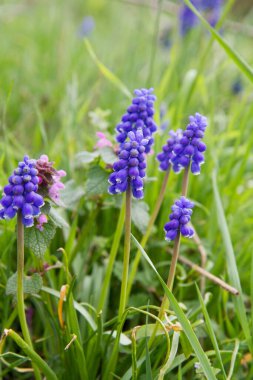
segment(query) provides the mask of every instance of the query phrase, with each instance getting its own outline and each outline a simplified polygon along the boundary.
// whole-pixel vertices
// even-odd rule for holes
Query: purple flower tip
[[[173,153],[170,159],[174,172],[179,173],[182,169],[191,165],[191,172],[196,175],[200,173],[200,167],[204,162],[204,156],[203,154],[206,149],[206,145],[200,140],[204,137],[204,133],[207,126],[207,118],[198,113],[193,116],[189,116],[189,123],[186,128],[182,136],[173,147]]]
[[[180,232],[183,236],[191,238],[194,234],[194,230],[191,227],[187,225],[190,221],[192,213],[192,209],[195,205],[185,197],[181,196],[181,198],[175,201],[174,205],[171,208],[172,212],[169,217],[170,221],[164,225],[165,239],[169,241],[175,240],[176,237]]]
[[[154,110],[154,102],[157,98],[152,93],[154,89],[138,89],[134,91],[135,96],[132,101],[132,104],[128,107],[127,111],[122,117],[121,121],[116,127],[116,140],[120,143],[118,155],[118,159],[113,165],[114,172],[110,175],[109,180],[110,186],[108,190],[110,194],[124,193],[129,186],[131,186],[133,196],[139,199],[144,197],[143,189],[144,185],[143,182],[146,172],[146,154],[151,152],[151,148],[154,142],[153,135],[157,128],[153,120]]]
[[[117,131],[116,140],[120,143],[124,143],[128,136],[128,132],[132,131],[134,132],[141,128],[143,135],[148,141],[145,147],[145,153],[149,153],[154,140],[151,138],[153,133],[158,129],[153,119],[154,113],[154,104],[156,97],[153,93],[153,89],[151,88],[149,89],[136,89],[134,92],[135,96],[132,101],[132,103],[127,109],[126,113],[122,116],[121,121],[116,127],[116,133]]]
[[[34,223],[34,218],[40,214],[40,208],[44,204],[44,200],[41,195],[37,194],[38,188],[37,184],[39,180],[38,177],[38,171],[36,168],[36,160],[32,159],[29,159],[29,156],[25,155],[23,161],[19,162],[18,166],[9,178],[9,184],[4,187],[4,194],[0,202],[2,208],[0,211],[0,219],[11,219],[15,217],[18,210],[21,210],[23,224],[27,227],[31,227]]]
[[[211,26],[215,26],[219,19],[223,2],[223,0],[191,0],[191,2],[195,7],[195,8],[201,12],[205,12],[207,19]],[[200,23],[197,17],[191,10],[187,5],[183,5],[180,10],[179,18],[180,24],[180,32],[183,36],[186,34],[197,25]]]
[[[169,133],[170,137],[167,141],[167,143],[163,146],[162,151],[162,152],[157,155],[157,159],[160,163],[160,167],[159,165],[160,170],[165,171],[169,168],[172,157],[173,159],[174,154],[174,150],[178,144],[180,139],[182,136],[182,130],[178,129],[176,132],[172,130]]]

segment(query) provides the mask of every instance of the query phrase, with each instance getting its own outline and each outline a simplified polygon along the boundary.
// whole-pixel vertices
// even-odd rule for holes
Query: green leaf
[[[148,320],[148,315],[146,315],[146,328],[145,345],[145,354],[146,372],[145,376],[147,380],[153,380],[152,369],[150,357],[150,354],[148,344],[147,330]]]
[[[80,152],[75,155],[75,161],[74,159],[75,165],[75,167],[79,167],[85,164],[88,164],[92,162],[99,156],[99,152],[97,151],[93,152],[83,151],[84,152]]]
[[[174,362],[174,360],[176,356],[178,350],[179,340],[181,333],[176,331],[173,334],[172,342],[171,347],[170,354],[168,360],[165,364],[161,369],[160,372],[159,379],[163,379],[164,375],[168,372],[171,366]]]
[[[58,210],[58,209],[52,207],[50,210],[50,217],[56,226],[60,228],[69,228],[69,225],[67,221],[63,218]]]
[[[246,339],[250,350],[253,352],[251,332],[247,318],[245,306],[244,304],[242,290],[238,271],[235,256],[231,239],[225,215],[217,184],[215,171],[213,173],[212,178],[214,195],[216,206],[217,216],[218,222],[222,236],[225,249],[228,269],[228,274],[231,285],[239,290],[239,296],[233,297],[233,301],[235,305],[236,312],[238,316],[240,323]]]
[[[108,147],[104,147],[99,149],[99,153],[103,161],[107,164],[113,164],[117,158],[117,157],[113,151],[112,148]]]
[[[77,206],[78,204],[80,199],[84,196],[84,190],[82,186],[77,185],[75,181],[71,180],[65,183],[65,188],[61,190],[61,201],[67,209],[74,210]]]
[[[232,356],[228,375],[227,378],[227,380],[231,380],[233,375],[235,365],[238,352],[240,346],[240,342],[237,338],[235,341],[235,345]]]
[[[35,273],[31,276],[24,276],[23,285],[24,289],[24,293],[29,294],[36,294],[41,290],[43,283],[41,276],[37,273]],[[6,286],[6,294],[8,295],[13,294],[11,295],[16,295],[17,293],[17,273],[14,273],[8,280]]]
[[[102,194],[107,193],[108,185],[108,173],[99,166],[93,166],[89,171],[85,189],[85,193],[90,196],[93,195],[98,195]]]
[[[41,209],[41,213],[48,215],[50,212],[51,206],[50,202],[46,201],[45,200],[45,204],[41,207],[40,211]]]
[[[223,37],[221,37],[219,33],[213,28],[211,26],[189,0],[184,0],[185,3],[200,20],[205,27],[222,47],[227,54],[234,62],[240,69],[242,73],[244,73],[253,83],[253,71],[252,69],[246,61],[233,49]]]
[[[200,292],[198,286],[196,285],[198,296],[201,306],[203,314],[205,319],[208,332],[214,348],[221,369],[223,374],[224,379],[226,380],[226,373],[223,364],[219,348],[216,338],[215,333],[212,326],[211,321],[204,302]]]
[[[150,217],[148,212],[149,210],[149,208],[147,204],[143,201],[137,201],[133,200],[132,205],[132,220],[136,227],[144,234],[146,231],[149,221]]]
[[[163,280],[145,251],[132,234],[132,238],[135,244],[151,267],[156,275],[164,290],[167,297],[168,297],[170,304],[175,312],[180,323],[199,361],[200,362],[206,377],[210,380],[215,380],[216,377],[210,365],[209,361],[198,340],[195,334],[191,325],[182,310],[174,296],[169,289],[166,284]]]
[[[30,228],[25,228],[24,238],[25,240],[25,246],[30,249],[37,256],[42,260],[43,256],[50,244],[50,243],[54,236],[56,231],[56,227],[54,223],[50,220],[43,226],[43,231],[41,231],[34,226]]]
[[[186,358],[189,358],[192,353],[192,348],[191,344],[190,344],[188,339],[183,331],[182,331],[180,335],[180,341],[182,348],[184,354]]]
[[[88,39],[84,39],[84,42],[87,50],[90,56],[93,60],[103,75],[124,94],[130,98],[133,97],[131,93],[122,81],[114,74],[99,60],[94,51]]]

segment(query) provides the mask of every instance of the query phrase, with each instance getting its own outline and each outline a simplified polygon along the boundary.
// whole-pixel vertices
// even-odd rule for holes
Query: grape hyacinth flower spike
[[[144,138],[142,130],[138,129],[136,132],[132,131],[128,132],[126,141],[120,145],[120,149],[118,155],[119,159],[113,165],[114,172],[109,176],[109,182],[111,185],[108,190],[110,194],[114,194],[121,193],[125,192],[131,184],[132,193],[135,198],[143,198],[143,179],[145,176],[146,160],[145,149],[149,142],[148,138]]]
[[[204,13],[209,23],[214,28],[220,17],[222,7],[223,3],[223,0],[190,0],[191,2],[197,10]],[[185,4],[180,8],[179,18],[180,32],[182,36],[186,35],[190,30],[196,27],[199,23],[199,19],[191,9]]]
[[[1,207],[0,214],[0,218],[8,220],[14,218],[20,209],[22,216],[22,222],[25,227],[30,227],[34,225],[34,218],[37,218],[41,213],[41,208],[44,204],[43,196],[38,194],[39,182],[38,171],[36,167],[36,160],[29,159],[29,156],[25,155],[23,161],[19,162],[18,166],[9,178],[9,184],[4,187],[4,195],[0,201]]]
[[[185,197],[181,196],[180,199],[176,200],[174,204],[171,208],[172,212],[169,217],[170,221],[164,225],[164,229],[166,236],[166,240],[170,241],[175,240],[178,234],[182,234],[183,236],[191,238],[194,234],[194,230],[189,226],[186,225],[190,222],[192,213],[192,209],[195,205]]]
[[[172,130],[169,133],[170,137],[165,144],[162,149],[162,152],[157,155],[157,159],[160,163],[159,167],[161,171],[167,171],[171,163],[171,160],[174,156],[173,150],[175,144],[179,143],[180,139],[182,136],[182,130],[178,129],[176,132]]]
[[[116,133],[117,131],[116,140],[120,143],[124,143],[127,138],[130,131],[136,132],[137,130],[141,129],[144,137],[148,139],[148,143],[145,147],[145,153],[149,153],[154,142],[152,135],[158,129],[153,119],[154,111],[154,101],[156,100],[156,96],[152,94],[153,90],[152,88],[150,89],[138,89],[133,92],[137,95],[133,98],[132,103],[127,109],[126,113],[122,116],[121,121],[116,127]]]
[[[168,288],[172,291],[175,275],[177,262],[179,254],[180,242],[180,236],[182,235],[190,238],[194,236],[194,231],[191,227],[187,225],[190,221],[194,204],[184,196],[181,196],[180,199],[176,200],[174,204],[171,208],[172,212],[169,217],[170,221],[164,225],[165,239],[169,241],[174,241],[173,253],[167,283]],[[164,296],[160,309],[159,316],[161,320],[164,316],[165,310],[168,309],[169,302],[166,296]]]
[[[174,145],[173,151],[174,155],[171,159],[173,170],[177,173],[181,171],[181,170],[190,166],[192,174],[196,175],[200,174],[200,167],[204,162],[204,153],[206,149],[206,145],[200,140],[204,137],[204,133],[207,126],[207,118],[198,113],[193,116],[188,117],[190,121],[178,143]]]

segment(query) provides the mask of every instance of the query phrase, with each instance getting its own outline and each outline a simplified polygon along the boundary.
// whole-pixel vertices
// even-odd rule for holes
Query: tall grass
[[[43,258],[35,256],[29,248],[25,249],[25,274],[30,277],[35,271],[43,277],[43,288],[37,293],[25,294],[25,304],[34,351],[22,341],[15,296],[5,294],[7,282],[16,270],[16,248],[15,221],[0,222],[0,323],[3,334],[0,346],[0,379],[33,379],[32,365],[36,364],[44,376],[61,379],[96,379],[100,378],[145,379],[229,378],[248,379],[252,378],[252,281],[252,161],[252,62],[250,28],[252,9],[245,15],[239,15],[231,9],[227,9],[220,31],[211,29],[200,15],[201,24],[182,39],[178,34],[177,3],[161,1],[153,8],[148,2],[144,8],[139,1],[62,1],[45,0],[10,4],[7,0],[0,5],[1,59],[0,63],[1,89],[0,186],[5,185],[11,172],[25,152],[35,158],[44,152],[68,173],[62,199],[65,206],[59,211],[55,210],[56,233]],[[200,275],[178,262],[173,293],[164,285],[171,259],[171,246],[164,239],[163,225],[167,220],[171,204],[180,193],[182,177],[171,173],[161,208],[144,250],[139,244],[145,233],[162,185],[163,175],[159,170],[155,157],[167,139],[168,129],[184,128],[188,115],[197,111],[206,115],[209,122],[205,138],[207,146],[206,161],[200,176],[189,181],[189,195],[196,204],[192,220],[207,254],[206,269],[238,289],[239,297],[232,295],[208,280],[203,298],[194,286],[200,282]],[[123,262],[124,235],[121,196],[112,197],[107,192],[107,180],[115,154],[107,148],[99,152],[95,149],[96,133],[108,123],[104,131],[114,144],[114,128],[127,107],[133,90],[147,84],[155,88],[157,99],[156,119],[159,129],[155,136],[154,154],[149,156],[144,200],[132,203],[132,232],[135,237],[131,240],[130,269],[138,249],[143,253],[126,306],[119,321],[118,312]],[[180,253],[195,263],[201,263],[198,248],[193,241],[182,239]],[[83,16],[91,14],[95,20],[95,29],[85,42],[77,35]],[[157,317],[164,291],[170,302],[169,319],[165,324]],[[115,345],[119,348],[116,366],[107,367]],[[148,344],[156,323],[160,325],[153,345]],[[161,37],[165,32],[172,43],[170,49],[163,45]],[[232,87],[238,79],[242,85],[241,93],[234,93]],[[230,27],[229,20],[236,20],[240,33]],[[96,120],[92,119],[91,112],[95,112]],[[164,130],[159,126],[169,124]]]

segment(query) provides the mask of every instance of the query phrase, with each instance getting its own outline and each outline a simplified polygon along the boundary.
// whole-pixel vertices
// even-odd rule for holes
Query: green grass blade
[[[235,340],[235,345],[232,356],[231,361],[230,367],[228,375],[227,380],[231,380],[233,373],[236,359],[239,348],[239,343],[240,343],[238,339]]]
[[[249,324],[247,318],[245,306],[243,301],[241,284],[236,262],[235,256],[228,227],[222,203],[217,184],[216,175],[214,171],[212,177],[214,196],[216,205],[218,221],[224,244],[225,248],[228,270],[228,274],[231,285],[235,287],[239,291],[239,295],[233,298],[235,305],[236,311],[241,325],[246,339],[250,350],[253,351],[251,334]]]
[[[125,95],[130,98],[132,98],[132,94],[131,93],[122,81],[114,74],[99,60],[94,51],[88,39],[84,39],[84,43],[89,54],[92,59],[99,69],[100,71],[104,76],[106,78],[115,86]]]
[[[205,27],[222,47],[227,54],[234,62],[240,69],[242,73],[244,73],[253,83],[253,71],[251,67],[249,65],[229,44],[225,39],[221,37],[219,33],[213,28],[211,26],[205,19],[198,11],[189,0],[184,0],[185,4],[191,9],[200,20]]]
[[[166,284],[161,277],[155,267],[153,263],[150,259],[145,251],[132,234],[132,238],[135,244],[151,267],[156,275],[164,290],[166,295],[168,298],[172,307],[176,314],[179,321],[182,326],[185,333],[201,365],[206,376],[210,380],[216,379],[207,357],[200,344],[188,320],[183,312],[174,296],[168,288]]]
[[[146,361],[145,359],[146,367],[146,379],[149,380],[153,380],[152,371],[150,356],[148,344],[148,338],[146,333],[145,341],[145,351]],[[146,315],[146,332],[147,332],[148,319],[148,315]]]
[[[216,338],[211,322],[210,318],[205,305],[204,301],[197,285],[196,286],[198,296],[201,306],[204,317],[206,322],[206,326],[216,354],[218,360],[223,374],[224,379],[226,380],[226,373],[223,364],[219,348]]]
[[[165,365],[161,368],[158,380],[162,380],[164,377],[164,376],[170,368],[176,356],[178,349],[180,334],[180,332],[174,331],[171,345],[171,349],[170,354],[168,360]]]

